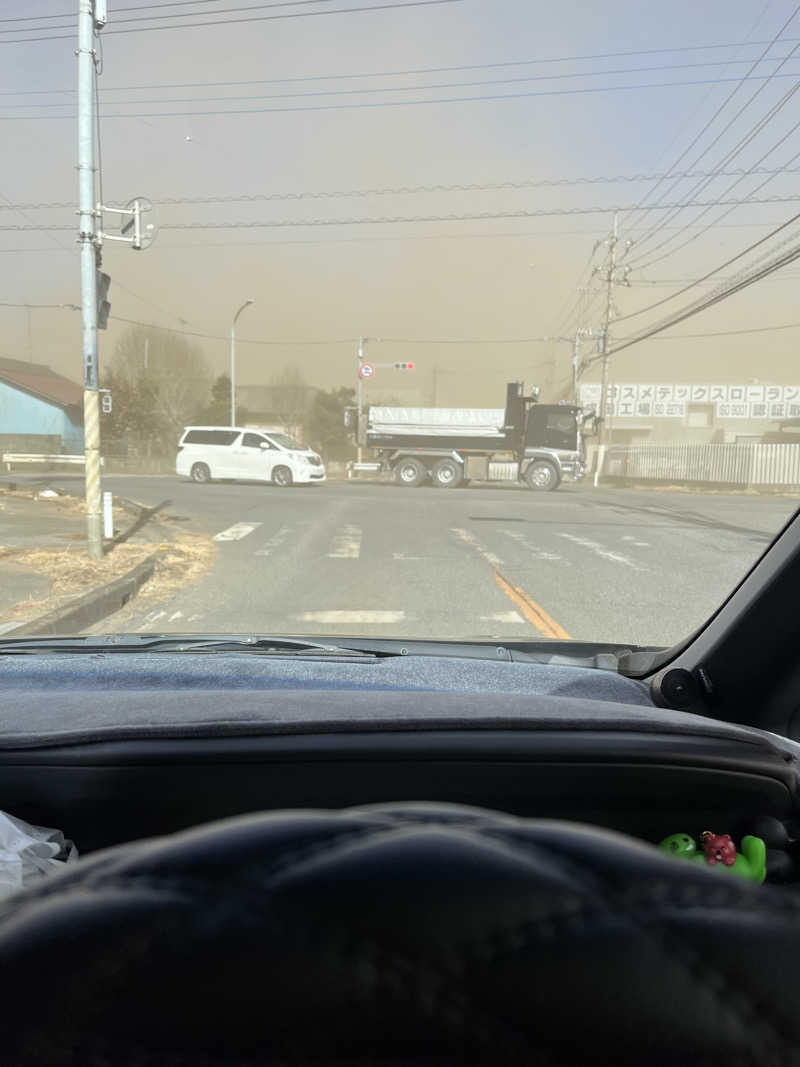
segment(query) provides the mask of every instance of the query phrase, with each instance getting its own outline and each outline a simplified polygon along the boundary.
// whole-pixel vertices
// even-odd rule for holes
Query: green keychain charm
[[[764,841],[760,838],[750,835],[743,837],[741,843],[741,852],[737,851],[729,834],[718,835],[706,830],[701,836],[703,850],[698,850],[695,840],[689,834],[679,833],[671,835],[661,841],[657,847],[663,851],[699,864],[730,871],[740,876],[760,883],[764,882],[766,874],[766,849]]]

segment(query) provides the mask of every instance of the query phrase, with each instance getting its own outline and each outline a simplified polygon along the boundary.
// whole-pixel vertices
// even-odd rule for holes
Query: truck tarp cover
[[[435,408],[371,407],[369,411],[369,430],[377,434],[439,436],[467,435],[472,437],[483,436],[490,438],[503,437],[505,416],[504,409],[459,409]]]

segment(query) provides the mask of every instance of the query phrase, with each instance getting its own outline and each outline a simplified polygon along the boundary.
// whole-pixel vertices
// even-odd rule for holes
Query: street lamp
[[[235,380],[235,334],[236,324],[240,315],[246,308],[254,303],[253,299],[248,299],[238,309],[233,319],[231,329],[231,369],[230,373],[231,389],[231,426],[235,428],[236,422]]]

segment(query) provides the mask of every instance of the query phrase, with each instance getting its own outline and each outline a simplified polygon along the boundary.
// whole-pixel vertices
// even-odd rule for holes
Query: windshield
[[[455,0],[130,4],[32,0],[2,22],[0,100],[6,165],[0,202],[0,631],[6,638],[40,633],[333,636],[668,646],[687,638],[717,610],[795,512],[800,486],[798,99],[800,16],[790,5],[716,0],[663,4]]]
[[[291,450],[300,450],[305,447],[288,435],[279,433],[270,433],[269,437],[271,441],[277,443],[280,447]]]

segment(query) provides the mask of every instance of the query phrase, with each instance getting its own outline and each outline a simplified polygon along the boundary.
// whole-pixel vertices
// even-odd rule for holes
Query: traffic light
[[[111,392],[107,390],[103,390],[101,393],[101,409],[103,414],[112,414],[112,397]]]
[[[413,371],[415,368],[415,364],[412,362],[395,362],[392,367],[396,370],[409,371]]]
[[[107,298],[111,280],[110,275],[97,269],[96,275],[97,311],[97,329],[106,329],[111,305]]]

